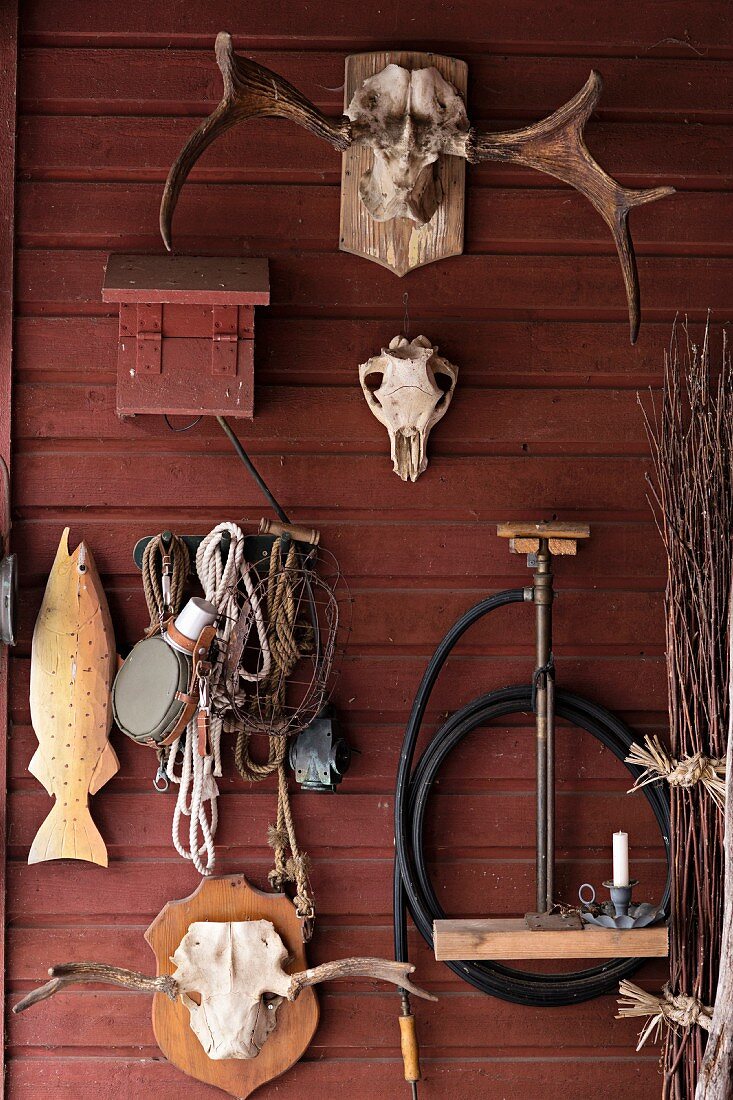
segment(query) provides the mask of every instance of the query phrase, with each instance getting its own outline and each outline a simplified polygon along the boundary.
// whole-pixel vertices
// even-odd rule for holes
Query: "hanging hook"
[[[409,293],[406,291],[403,295],[403,304],[404,308],[403,323],[403,329],[405,338],[409,340],[409,335],[410,319],[408,307],[409,299]]]
[[[170,783],[164,766],[162,761],[160,759],[157,772],[153,781],[153,785],[156,791],[163,793],[169,789]]]

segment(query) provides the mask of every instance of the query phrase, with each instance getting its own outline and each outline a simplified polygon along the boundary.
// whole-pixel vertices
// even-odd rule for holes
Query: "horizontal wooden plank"
[[[263,41],[291,44],[312,40],[337,43],[351,50],[383,47],[387,33],[393,46],[419,48],[428,40],[438,49],[441,42],[464,44],[469,27],[472,47],[484,42],[499,53],[530,43],[566,54],[574,49],[601,48],[610,54],[639,51],[652,56],[670,51],[689,57],[713,54],[733,45],[726,0],[668,0],[663,7],[653,4],[641,7],[630,0],[620,0],[610,8],[587,9],[569,0],[557,0],[533,12],[530,20],[521,6],[477,7],[466,0],[447,6],[439,0],[410,0],[389,14],[388,21],[383,8],[374,2],[347,9],[334,4],[281,10],[262,0],[254,0],[248,6],[246,20],[232,19],[231,6],[224,0],[191,0],[182,21],[177,10],[152,11],[143,0],[134,0],[125,8],[124,21],[114,3],[84,0],[70,7],[61,0],[43,0],[23,15],[24,36],[56,41],[124,44],[129,41],[159,42],[167,46],[181,42],[208,45],[219,29],[229,25],[237,43],[245,49]]]
[[[89,924],[78,921],[73,925],[14,925],[8,929],[8,981],[15,992],[43,979],[47,962],[63,960],[106,959],[142,972],[152,967],[152,953],[144,938],[145,925]],[[391,957],[393,953],[393,931],[391,923],[366,924],[364,917],[359,924],[319,922],[318,934],[307,947],[309,964],[313,966],[338,958],[353,956]],[[411,925],[409,933],[410,958],[415,963],[421,984],[433,991],[466,992],[466,986],[449,969],[436,961],[432,950]],[[665,981],[668,965],[656,959],[644,965],[643,982]],[[350,988],[366,991],[375,987],[367,980],[354,982]],[[538,960],[537,969],[547,971],[549,967]]]
[[[431,797],[424,838],[427,851],[453,859],[486,857],[488,867],[496,861],[495,850],[523,850],[523,859],[533,860],[535,805],[534,791],[464,791],[458,794],[445,793],[441,784]],[[606,857],[610,867],[610,840],[612,829],[621,828],[631,836],[632,860],[661,855],[662,844],[652,811],[643,795],[631,797],[624,791],[583,793],[560,790],[556,802],[556,852],[562,861],[579,863],[588,856]],[[388,856],[392,847],[394,806],[391,795],[351,793],[345,785],[336,802],[293,787],[291,802],[300,844],[308,851]],[[113,782],[92,800],[93,817],[103,836],[111,858],[119,859],[136,852],[149,859],[170,854],[170,821],[175,804],[175,790],[163,798],[151,788],[144,794],[116,792]],[[240,779],[233,765],[233,746],[230,742],[224,749],[217,843],[232,856],[249,851],[267,855],[267,830],[276,812],[275,783],[250,788]],[[14,859],[24,857],[51,804],[48,795],[38,786],[9,794],[8,811],[12,826],[7,842]],[[494,898],[487,898],[487,905],[493,908]]]
[[[395,653],[431,653],[447,630],[464,612],[487,594],[482,591],[427,590],[417,583],[409,588],[392,585],[373,590],[351,587],[350,623],[348,653],[367,650]],[[659,655],[665,642],[662,592],[589,591],[562,591],[554,606],[554,648],[555,656],[613,654]],[[517,604],[487,618],[473,628],[458,650],[463,654],[485,655],[527,652],[533,644],[534,608]],[[114,578],[105,579],[105,590],[111,609],[117,645],[121,652],[142,637],[150,622],[140,580],[121,583]],[[22,651],[28,648],[43,595],[44,586],[23,591],[15,637]],[[190,592],[199,593],[199,586],[194,583]]]
[[[8,863],[8,921],[47,919],[51,909],[56,923],[78,921],[81,898],[86,921],[130,919],[148,924],[169,899],[188,896],[200,880],[194,871],[171,848],[168,856],[155,860],[135,858],[131,852],[126,860],[112,860],[106,870],[87,864],[75,864],[70,875],[70,866],[62,861],[30,866],[23,860]],[[486,858],[452,860],[443,855],[437,864],[429,865],[436,891],[448,916],[516,915],[528,911],[534,899],[534,853],[519,861],[515,852],[510,859],[487,864]],[[356,924],[367,915],[369,920],[391,921],[393,858],[352,858],[333,852],[314,859],[313,882],[319,919],[328,924],[333,917],[346,918]],[[581,882],[601,882],[608,872],[611,853],[605,851],[601,856],[556,863],[557,897],[574,905]],[[231,858],[226,849],[218,849],[217,874],[238,873],[244,868],[252,884],[266,889],[273,858],[239,850]],[[665,860],[652,856],[633,860],[647,901],[660,898],[666,875]]]
[[[192,129],[190,118],[143,116],[35,115],[21,117],[18,130],[18,168],[21,178],[57,180],[152,180],[162,183]],[[660,181],[678,188],[724,190],[733,186],[729,127],[712,124],[700,125],[681,120],[674,123],[608,123],[591,120],[584,134],[595,158],[610,169],[616,178],[631,186],[650,186]],[[244,129],[215,141],[194,168],[190,181],[233,182],[282,181],[339,184],[341,172],[340,160],[329,146],[298,128],[273,120],[260,119],[256,123],[257,142],[249,141]],[[548,185],[545,177],[531,169],[488,162],[470,167],[470,187],[519,185],[535,188]],[[493,119],[481,124],[494,129]]]
[[[435,955],[437,960],[511,960],[613,958],[624,957],[666,957],[668,953],[668,928],[664,924],[640,929],[622,929],[585,926],[580,930],[561,930],[557,931],[529,930],[522,918],[502,919],[440,920],[434,922]]]
[[[581,263],[576,256],[463,256],[438,265],[430,265],[410,273],[410,294],[414,303],[420,301],[422,325],[433,315],[515,319],[538,316],[544,319],[621,320],[627,315],[618,260],[610,256],[588,256]],[[321,316],[346,310],[357,316],[386,316],[385,311],[402,321],[402,293],[390,271],[356,257],[333,253],[283,254],[271,255],[271,306],[299,316],[308,311]],[[110,314],[110,307],[101,302],[101,286],[107,252],[68,249],[63,251],[19,250],[16,302],[21,313],[70,314]],[[727,287],[733,276],[733,259],[642,257],[639,263],[644,318],[672,323],[683,297],[690,320],[704,319],[708,309],[725,313],[729,305]],[[221,251],[237,251],[238,242],[221,241]]]
[[[451,1011],[446,1011],[448,999],[418,1007],[420,1047],[425,1054],[450,1055],[522,1051],[532,1047],[547,1051],[560,1047],[589,1050],[596,1046],[620,1052],[633,1045],[638,1026],[635,1020],[613,1020],[614,998],[603,997],[591,1014],[582,1006],[572,1006],[557,1012],[506,1004],[496,1011],[492,1037],[486,1034],[486,998],[477,992],[450,995]],[[8,1016],[8,1040],[11,1051],[26,1048],[61,1048],[67,1053],[92,1047],[123,1051],[139,1048],[155,1050],[150,1017],[150,997],[108,989],[96,991],[69,990],[21,1016]],[[324,986],[317,990],[321,1013],[320,1025],[310,1048],[310,1059],[322,1052],[338,1057],[368,1049],[373,1060],[385,1055],[394,1057],[399,1051],[399,1002],[394,993],[374,984],[374,992],[359,994]]]
[[[491,733],[469,737],[441,768],[440,789],[448,793],[467,791],[525,791],[534,789],[535,734],[530,715],[513,721],[505,719],[492,725]],[[381,791],[392,795],[404,726],[370,723],[367,718],[344,713],[339,715],[341,732],[359,753],[355,755],[341,791],[348,794]],[[556,739],[556,782],[559,789],[584,793],[607,791],[626,792],[631,784],[628,770],[596,740],[558,725]],[[31,726],[26,692],[14,712],[12,727],[8,737],[8,770],[12,788],[35,789],[36,780],[28,773],[28,764],[37,746],[37,739]],[[114,778],[114,791],[150,793],[157,762],[145,749],[115,731],[112,736],[121,767]],[[650,716],[645,723],[634,726],[634,732],[640,740],[647,733],[666,737],[662,721]],[[246,797],[232,768],[229,750],[225,748],[227,775],[222,784]],[[432,730],[429,722],[422,743]],[[161,801],[160,808],[168,808],[168,801]]]
[[[660,384],[664,349],[670,341],[671,325],[645,322],[635,347],[629,346],[627,322],[581,323],[490,321],[452,317],[430,320],[425,329],[439,345],[443,354],[460,367],[460,386],[514,387],[624,387],[635,391]],[[379,351],[401,327],[402,318],[375,320],[343,317],[295,319],[258,310],[255,349],[257,395],[264,384],[357,385],[357,366]],[[16,373],[19,379],[62,377],[83,382],[115,381],[117,365],[118,324],[116,317],[25,317],[17,319]],[[719,360],[722,327],[714,323],[710,330],[711,356]],[[702,326],[692,326],[692,334],[702,336]],[[419,314],[412,324],[424,324]]]
[[[261,455],[252,447],[261,474],[287,512],[295,501],[303,513],[333,510],[343,514],[400,509],[400,515],[431,518],[493,521],[520,505],[522,513],[572,519],[580,513],[592,523],[597,513],[607,518],[645,518],[649,514],[644,476],[650,460],[628,457],[475,457],[471,463],[441,454],[436,440],[430,465],[420,479],[418,492],[394,475],[387,455]],[[245,475],[235,455],[227,451],[186,454],[157,453],[153,479],[150,460],[135,447],[100,448],[91,441],[91,446],[68,452],[34,443],[32,449],[18,448],[14,475],[17,495],[26,508],[53,505],[57,508],[106,507],[150,507],[166,513],[185,499],[189,508],[207,508],[212,526],[224,514],[262,506],[259,490]]]
[[[640,657],[617,656],[592,658],[557,656],[557,684],[566,689],[593,699],[611,710],[658,714],[666,707],[666,668],[662,656]],[[405,722],[426,666],[426,656],[378,656],[360,654],[343,658],[333,700],[340,710],[361,715],[369,713],[375,722]],[[488,691],[511,684],[529,684],[533,667],[532,657],[529,646],[524,657],[500,657],[456,656],[451,658],[449,673],[439,679],[430,701],[429,719],[433,722],[439,713],[450,713],[476,696],[478,690]]]
[[[382,579],[397,586],[401,578],[420,579],[421,586],[478,589],[524,586],[529,579],[525,561],[510,554],[505,543],[496,537],[496,525],[490,518],[465,522],[421,520],[404,513],[396,525],[389,514],[352,521],[299,509],[290,514],[321,530],[321,546],[335,555],[351,588],[365,577],[373,585]],[[62,522],[72,527],[72,537],[86,537],[93,548],[98,568],[103,575],[141,577],[132,559],[132,549],[139,538],[167,527],[182,533],[206,534],[217,518],[173,507],[151,514],[132,510],[98,511],[88,508],[49,511],[41,507],[37,509],[22,508],[12,524],[12,546],[22,559],[22,584],[44,583],[57,549]],[[595,522],[575,561],[554,563],[559,612],[569,590],[596,587],[605,591],[622,588],[662,590],[665,566],[661,543],[650,513],[642,521]],[[260,516],[256,502],[242,519],[243,507],[229,511],[245,532],[257,528]]]
[[[659,1084],[657,1057],[620,1055],[612,1058],[606,1051],[578,1058],[554,1051],[548,1058],[424,1060],[421,1093],[434,1099],[450,1094],[492,1100],[505,1100],[516,1089],[519,1095],[531,1095],[539,1080],[561,1080],[565,1100],[584,1100],[590,1094],[600,1095],[610,1079],[621,1092],[648,1100],[657,1095]],[[186,1100],[211,1100],[212,1089],[183,1077],[174,1067],[150,1054],[116,1059],[104,1051],[94,1058],[60,1057],[10,1058],[7,1085],[16,1100],[35,1100],[40,1095],[51,1093],[60,1100],[79,1100],[79,1096],[117,1095],[154,1096],[159,1100],[179,1100],[184,1087]],[[260,1100],[275,1100],[286,1086],[305,1100],[337,1095],[347,1081],[350,1097],[391,1100],[405,1091],[401,1058],[376,1060],[366,1057],[359,1060],[303,1061],[276,1082],[259,1090]],[[628,1042],[628,1050],[633,1052],[634,1036]],[[489,1012],[484,1008],[481,1016],[486,1019]]]
[[[553,521],[511,521],[497,524],[497,536],[501,538],[513,539],[530,539],[536,542],[540,537],[558,541],[569,540],[575,541],[585,539],[591,535],[589,525],[576,523]]]
[[[476,389],[463,385],[460,374],[450,412],[429,435],[428,453],[471,455],[485,453],[560,453],[647,454],[648,443],[637,395],[633,390],[589,389]],[[16,440],[74,441],[88,439],[93,421],[93,438],[99,445],[129,443],[146,450],[190,451],[192,447],[220,449],[223,433],[213,417],[206,418],[189,433],[172,434],[161,416],[139,416],[121,419],[116,412],[116,386],[43,382],[16,385],[13,408],[13,435]],[[336,452],[379,455],[390,468],[388,435],[369,409],[358,383],[348,387],[256,386],[255,420],[239,429],[247,438],[247,445],[262,453]]]
[[[733,116],[733,95],[724,62],[687,57],[676,59],[658,57],[646,61],[633,58],[519,56],[497,53],[469,55],[468,115],[471,119],[501,118],[514,120],[545,116],[572,97],[584,84],[591,68],[598,68],[605,81],[597,116],[603,119],[662,121],[671,118],[690,121],[729,122]],[[74,49],[25,48],[21,52],[18,95],[21,112],[76,114],[143,115],[206,115],[221,98],[221,77],[213,56],[213,40],[209,50]],[[343,110],[344,51],[248,50],[247,55],[286,78],[326,113],[340,115]]]
[[[322,252],[336,247],[338,240],[340,189],[336,186],[262,184],[190,184],[184,190],[175,218],[176,245],[188,253],[206,255],[225,237],[250,253],[266,255],[286,243],[290,250]],[[24,248],[104,248],[151,252],[160,248],[158,217],[161,189],[158,183],[86,183],[45,182],[21,184],[18,194],[18,242]],[[576,192],[554,188],[540,189],[468,188],[465,251],[469,253],[615,253],[609,230],[587,201]],[[730,255],[733,232],[733,197],[729,193],[685,191],[644,208],[634,219],[634,240],[637,253]]]

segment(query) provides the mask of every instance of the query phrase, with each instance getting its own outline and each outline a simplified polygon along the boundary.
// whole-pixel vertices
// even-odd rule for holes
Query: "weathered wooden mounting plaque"
[[[152,1010],[153,1028],[160,1050],[170,1062],[189,1076],[217,1087],[242,1100],[263,1084],[281,1075],[297,1062],[312,1041],[319,1019],[318,1003],[313,989],[306,987],[294,1003],[283,1003],[278,1010],[278,1024],[256,1058],[216,1060],[209,1059],[190,1027],[188,1010],[179,998],[174,1004],[163,994],[155,994]],[[205,920],[222,922],[265,919],[271,921],[290,953],[290,971],[306,970],[307,963],[298,920],[292,903],[285,895],[261,891],[251,886],[242,874],[205,879],[190,897],[168,903],[147,930],[145,938],[155,953],[158,974],[172,974],[176,968],[170,959],[192,922]]]
[[[146,256],[116,254],[110,257],[105,274],[102,300],[119,304],[119,331],[116,411],[120,417],[139,414],[218,415],[251,419],[254,413],[254,306],[269,304],[268,260],[230,257]]]
[[[439,157],[437,168],[443,191],[443,199],[430,221],[420,228],[408,218],[397,218],[387,222],[377,222],[369,214],[360,197],[359,182],[371,165],[373,154],[367,147],[355,145],[343,152],[340,227],[340,249],[376,262],[401,276],[416,268],[463,252],[465,191],[465,158],[449,155]],[[379,51],[346,57],[344,107],[348,107],[356,90],[365,79],[379,72],[388,64],[397,64],[409,70],[434,66],[444,78],[454,85],[465,101],[467,90],[467,66],[465,62],[441,55],[408,51]]]
[[[539,522],[505,522],[497,525],[497,536],[509,539],[510,552],[517,554],[534,554],[538,552],[541,538],[547,539],[550,553],[557,556],[575,556],[577,552],[577,541],[590,537],[590,525],[556,521],[541,521]]]
[[[668,929],[665,923],[644,928],[618,929],[584,925],[581,930],[529,930],[524,918],[496,918],[492,919],[459,919],[434,921],[433,933],[435,958],[439,961],[562,959],[578,959],[632,957],[666,957],[668,953]]]

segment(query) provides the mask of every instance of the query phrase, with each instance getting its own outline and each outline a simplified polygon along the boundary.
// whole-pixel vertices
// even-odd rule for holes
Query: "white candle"
[[[625,887],[629,885],[628,834],[620,831],[613,834],[613,882],[615,887]]]

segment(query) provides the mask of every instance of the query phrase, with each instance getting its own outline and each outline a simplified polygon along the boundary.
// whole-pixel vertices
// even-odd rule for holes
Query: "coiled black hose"
[[[467,611],[445,635],[428,665],[416,695],[406,729],[398,768],[395,804],[394,931],[396,960],[408,961],[407,910],[423,938],[432,947],[432,921],[446,917],[429,878],[423,847],[423,828],[426,805],[437,772],[450,751],[471,731],[507,714],[533,711],[532,685],[508,687],[477,698],[450,716],[433,736],[413,772],[412,767],[417,740],[432,689],[449,654],[465,631],[486,614],[506,604],[526,601],[529,589],[514,589],[491,595]],[[630,958],[608,960],[597,966],[573,973],[532,973],[492,962],[446,962],[451,971],[484,993],[515,1003],[537,1006],[560,1006],[588,1000],[616,988],[619,980],[632,974],[645,960]],[[634,738],[625,724],[605,709],[568,692],[556,692],[556,714],[597,738],[623,763]],[[666,788],[653,784],[642,788],[658,822],[669,862],[670,817]],[[662,904],[667,909],[670,892],[670,877],[668,873]],[[626,765],[635,779],[643,769]]]

